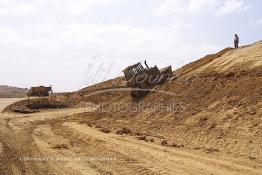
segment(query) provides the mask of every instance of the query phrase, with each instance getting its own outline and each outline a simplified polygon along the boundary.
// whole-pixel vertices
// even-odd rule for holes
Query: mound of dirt
[[[229,51],[233,49],[234,48],[227,48],[215,54],[211,54],[204,57],[191,63],[190,63],[175,71],[175,74],[178,74],[180,76],[186,75],[186,74],[190,73],[190,72],[195,70],[200,67],[205,65],[220,57]]]
[[[41,109],[55,109],[64,108],[68,107],[68,103],[66,101],[62,101],[54,98],[35,98],[37,99],[32,99],[19,101],[6,107],[3,111],[4,112],[8,112],[27,113],[32,113],[37,112]]]
[[[237,49],[228,48],[216,54],[209,55],[197,61],[191,63],[175,71],[176,78],[171,81],[156,88],[154,92],[149,93],[145,98],[138,102],[133,101],[128,93],[103,99],[103,95],[95,97],[98,102],[100,97],[103,102],[107,100],[107,109],[102,105],[94,114],[87,113],[94,125],[98,124],[111,130],[116,131],[120,128],[127,127],[134,132],[139,132],[156,137],[160,134],[164,136],[168,143],[173,143],[197,150],[213,150],[247,158],[252,157],[254,161],[262,162],[261,154],[262,136],[262,48],[262,41],[255,44]],[[86,122],[90,122],[88,118],[85,118]],[[88,94],[86,90],[82,95]]]

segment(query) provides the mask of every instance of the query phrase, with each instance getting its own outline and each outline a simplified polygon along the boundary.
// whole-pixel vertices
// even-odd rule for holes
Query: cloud
[[[189,2],[188,11],[191,12],[197,12],[201,11],[205,10],[204,11],[214,7],[218,4],[218,1],[216,0],[192,0]]]
[[[162,1],[158,1],[155,5],[153,9],[153,12],[158,15],[175,14],[181,14],[185,12],[186,12],[187,8],[186,0],[166,0]]]
[[[158,1],[155,5],[155,7],[154,12],[158,15],[167,15],[171,14],[182,15],[186,15],[192,13],[198,12],[205,11],[214,7],[218,4],[218,0],[166,0],[162,1]]]
[[[1,0],[0,3],[0,5],[4,5],[13,4],[14,2],[14,0]]]
[[[37,11],[35,6],[32,4],[18,4],[13,2],[15,1],[9,1],[3,0],[5,1],[1,1],[0,6],[0,16],[17,16],[26,15],[30,15],[36,12]]]
[[[80,0],[76,1],[68,0],[66,1],[68,5],[69,13],[73,15],[80,15],[88,13],[93,10],[97,8],[98,7],[106,7],[113,4],[121,2],[118,0]],[[63,3],[63,1],[60,2]]]
[[[41,84],[48,85],[53,84],[55,89],[59,91],[68,90],[75,90],[79,85],[83,78],[83,74],[94,57],[97,54],[96,67],[103,63],[105,67],[115,61],[116,63],[106,78],[112,78],[116,76],[122,75],[122,69],[131,64],[147,59],[150,66],[156,64],[161,67],[172,64],[173,68],[177,68],[191,61],[207,54],[217,51],[222,47],[218,44],[211,43],[207,34],[212,28],[206,28],[200,32],[198,26],[192,26],[193,20],[199,20],[203,21],[207,18],[200,19],[190,18],[197,13],[204,13],[208,10],[215,14],[216,10],[225,4],[217,0],[161,0],[147,1],[133,0],[128,2],[131,4],[122,4],[122,7],[131,9],[123,9],[118,13],[114,13],[117,8],[116,4],[127,2],[126,0],[31,0],[26,4],[13,1],[4,0],[0,2],[0,9],[10,9],[1,12],[6,16],[0,26],[0,56],[1,61],[0,68],[0,74],[8,75],[4,78],[4,84],[17,83],[18,86],[28,86]],[[152,14],[152,2],[156,2],[153,10],[155,15]],[[96,71],[92,71],[90,76],[95,77]],[[29,15],[21,20],[20,15]],[[124,10],[125,15],[119,17],[119,14],[123,14]],[[171,15],[171,18],[166,18],[166,15]],[[140,9],[135,11],[138,5]],[[96,79],[97,82],[103,79]],[[10,21],[8,16],[12,16]]]
[[[255,24],[260,26],[261,24],[262,26],[262,19],[260,19],[256,21],[255,20]]]
[[[226,1],[225,1],[223,5],[220,7],[216,13],[218,16],[222,16],[230,14],[242,12],[247,10],[252,7],[250,5],[246,5],[244,1],[240,0],[228,0]]]
[[[252,7],[251,6],[247,4],[246,4],[244,0],[162,0],[164,1],[159,1],[155,4],[154,13],[158,15],[174,15],[172,14],[179,15],[194,15],[194,13],[198,13],[211,12],[216,15],[219,16],[229,15],[230,14],[242,12],[247,10]]]
[[[113,60],[117,63],[106,78],[112,78],[116,76],[122,75],[121,70],[128,65],[147,59],[150,65],[157,65],[161,67],[171,64],[176,68],[190,61],[190,59],[198,57],[211,52],[217,50],[217,46],[210,45],[205,42],[200,42],[199,47],[195,47],[193,43],[187,43],[180,35],[182,31],[187,30],[186,26],[179,29],[176,25],[172,26],[149,27],[133,26],[122,24],[108,24],[90,23],[66,22],[62,24],[52,23],[43,23],[41,26],[37,25],[32,25],[24,28],[16,29],[5,27],[0,27],[0,55],[4,58],[9,60],[9,66],[15,65],[19,65],[20,68],[9,69],[7,62],[0,65],[0,74],[4,74],[5,71],[11,72],[18,79],[22,80],[25,78],[33,84],[53,84],[55,89],[59,91],[68,90],[75,90],[83,78],[83,73],[94,56],[98,54],[98,60],[105,65],[110,65]],[[71,81],[60,81],[66,77],[70,77]],[[92,71],[91,76],[95,77],[96,72]],[[35,73],[28,75],[28,71]],[[103,80],[97,79],[95,83]]]
[[[249,20],[249,24],[254,27],[262,26],[262,19],[256,19],[252,18]]]

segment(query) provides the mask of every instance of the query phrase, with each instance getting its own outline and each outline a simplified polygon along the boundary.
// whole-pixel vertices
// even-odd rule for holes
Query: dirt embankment
[[[77,99],[75,99],[74,103],[71,104],[69,98],[62,96],[55,96],[53,97],[48,97],[31,99],[27,99],[16,102],[4,108],[6,109],[3,110],[4,114],[6,112],[26,113],[30,113],[39,112],[40,110],[47,109],[59,109],[66,108],[70,107],[70,104],[74,106],[77,101]]]
[[[81,122],[97,126],[105,130],[116,131],[121,128],[126,127],[134,133],[158,138],[160,135],[168,141],[168,144],[181,145],[192,149],[205,151],[212,150],[223,153],[229,152],[231,154],[237,156],[242,156],[252,160],[261,161],[262,150],[260,146],[262,142],[261,137],[262,133],[261,112],[262,102],[261,98],[262,94],[262,70],[261,72],[262,41],[252,45],[235,50],[231,48],[225,49],[215,54],[210,55],[189,64],[175,71],[175,77],[167,83],[161,86],[156,87],[153,92],[140,101],[134,101],[130,96],[128,91],[119,90],[119,87],[125,87],[125,82],[123,77],[116,78],[81,90],[75,93],[71,93],[60,95],[60,99],[56,98],[52,99],[36,99],[29,101],[22,101],[9,106],[6,110],[25,113],[38,111],[44,108],[60,108],[71,107],[81,102],[91,102],[102,105],[95,113],[82,115],[92,115],[91,120],[86,119]]]
[[[230,51],[234,48],[227,48],[215,54],[211,54],[204,57],[191,63],[190,63],[175,71],[175,74],[178,76],[183,76],[203,66],[211,62],[220,57],[229,51]]]
[[[10,175],[17,174],[24,174],[28,175],[43,174],[73,175],[86,174],[90,175],[111,174],[139,174],[143,175],[152,174],[175,174],[182,175],[199,174],[203,175],[218,174],[222,175],[227,174],[259,175],[262,169],[260,165],[253,162],[236,159],[226,156],[215,154],[209,154],[196,152],[185,148],[179,145],[174,145],[170,146],[166,140],[162,140],[159,144],[157,139],[152,137],[149,141],[149,136],[139,135],[132,137],[134,134],[129,128],[123,128],[115,134],[109,130],[99,129],[85,124],[84,121],[95,121],[98,116],[86,115],[78,115],[86,111],[92,111],[92,108],[75,108],[71,109],[47,110],[36,113],[23,115],[19,114],[6,114],[0,113],[0,174]],[[163,139],[163,135],[158,137]]]
[[[82,122],[116,131],[120,128],[126,127],[134,133],[138,133],[151,137],[158,137],[160,135],[167,140],[168,144],[173,145],[179,145],[190,149],[199,150],[207,152],[216,152],[222,154],[228,154],[232,156],[241,157],[254,161],[262,163],[262,121],[261,123],[262,115],[262,66],[261,62],[262,58],[262,41],[236,50],[226,49],[214,55],[210,55],[179,69],[176,73],[177,77],[171,81],[161,86],[155,88],[155,92],[148,94],[144,99],[139,102],[134,102],[128,94],[122,95],[115,99],[109,99],[110,105],[101,108],[95,113],[85,115],[93,115],[92,120],[86,120]],[[165,108],[156,105],[164,104]],[[102,92],[99,96],[103,96]]]

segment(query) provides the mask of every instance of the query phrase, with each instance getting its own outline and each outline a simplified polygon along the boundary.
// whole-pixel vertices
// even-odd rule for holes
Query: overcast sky
[[[100,81],[121,75],[124,68],[129,65],[147,59],[150,66],[157,65],[161,67],[171,64],[174,69],[208,54],[233,45],[233,37],[235,33],[239,34],[241,44],[248,44],[262,39],[262,0],[257,0],[0,0],[0,84],[24,87],[40,85],[53,85],[55,91],[72,91]]]

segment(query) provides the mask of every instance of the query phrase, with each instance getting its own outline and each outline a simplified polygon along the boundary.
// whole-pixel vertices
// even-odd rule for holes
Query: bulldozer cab
[[[144,73],[145,72],[145,68],[143,67],[141,63],[138,63],[132,66],[127,67],[125,70],[123,70],[125,77],[127,80],[127,81],[130,80],[135,77]]]
[[[135,98],[141,97],[141,96],[145,95],[148,91],[148,89],[150,89],[159,84],[161,84],[165,82],[168,78],[172,76],[172,70],[171,66],[169,66],[163,69],[159,70],[157,66],[156,66],[149,68],[145,60],[144,64],[145,63],[146,68],[143,67],[141,63],[138,63],[134,65],[130,66],[123,70],[125,77],[127,81],[127,87],[128,87],[132,88],[131,92],[131,96]]]

